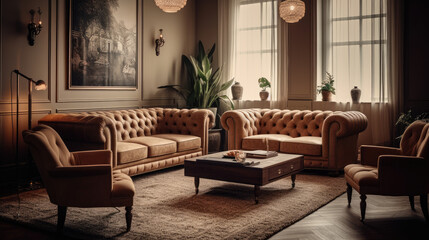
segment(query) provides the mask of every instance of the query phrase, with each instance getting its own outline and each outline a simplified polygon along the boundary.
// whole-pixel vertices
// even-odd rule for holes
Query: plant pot
[[[268,99],[269,93],[268,91],[264,90],[263,90],[259,92],[260,97],[262,101],[264,101]]]
[[[237,82],[235,84],[231,86],[232,96],[233,96],[233,100],[241,100],[243,92],[243,87],[239,84],[241,83]]]
[[[324,90],[322,90],[322,101],[331,101],[332,97],[332,92]]]

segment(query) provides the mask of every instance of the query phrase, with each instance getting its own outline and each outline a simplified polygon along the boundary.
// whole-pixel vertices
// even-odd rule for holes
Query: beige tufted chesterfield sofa
[[[76,151],[100,149],[110,149],[112,153],[112,164],[114,170],[118,170],[131,176],[160,169],[182,164],[185,159],[207,154],[208,150],[208,131],[214,124],[214,116],[211,111],[202,109],[180,109],[158,108],[141,109],[64,114],[50,114],[39,120],[39,124],[44,124],[50,126],[56,130],[66,144],[70,151]]]
[[[227,132],[228,138],[228,150],[236,149],[251,150],[266,149],[265,139],[268,140],[270,150],[279,152],[304,155],[304,167],[310,169],[326,169],[337,173],[343,169],[346,164],[357,162],[357,144],[358,134],[367,128],[367,119],[365,115],[356,111],[341,112],[323,111],[315,111],[255,109],[230,110],[223,114],[221,118],[221,123],[223,127]]]

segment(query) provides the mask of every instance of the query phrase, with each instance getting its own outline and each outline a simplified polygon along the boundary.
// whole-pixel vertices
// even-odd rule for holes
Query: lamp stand
[[[19,77],[20,73],[16,70],[15,70],[17,74],[16,93],[16,146],[16,161],[18,164],[19,160],[19,135],[20,137],[19,130],[19,81],[20,81]],[[28,130],[31,130],[32,126],[32,87],[33,81],[29,80],[28,83],[28,126]],[[29,184],[31,189],[33,186],[33,182],[31,179]],[[28,77],[24,75],[24,77],[28,79]],[[29,165],[31,161],[29,159]]]

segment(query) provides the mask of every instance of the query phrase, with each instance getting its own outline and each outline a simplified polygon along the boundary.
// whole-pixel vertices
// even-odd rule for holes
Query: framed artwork
[[[68,89],[137,89],[137,20],[137,0],[69,0],[69,64]]]

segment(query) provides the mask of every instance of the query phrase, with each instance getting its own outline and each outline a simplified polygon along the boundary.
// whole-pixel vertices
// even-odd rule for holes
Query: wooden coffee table
[[[292,188],[295,187],[296,174],[304,168],[303,155],[288,154],[278,153],[278,156],[264,159],[252,158],[246,158],[246,161],[252,161],[259,162],[259,164],[249,166],[245,166],[230,164],[225,164],[221,162],[211,161],[197,161],[197,159],[208,158],[221,158],[227,152],[216,153],[185,160],[184,167],[185,176],[189,176],[194,177],[195,191],[198,195],[200,178],[212,179],[230,182],[248,184],[254,185],[254,192],[255,202],[258,203],[259,193],[260,195],[260,187],[288,176],[291,176],[292,184]]]

